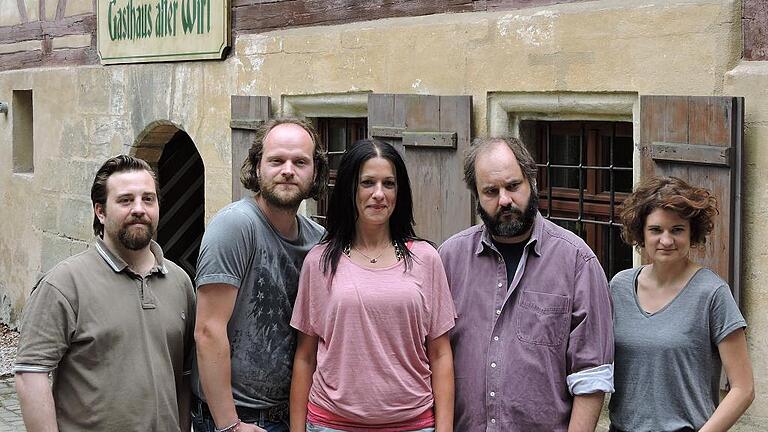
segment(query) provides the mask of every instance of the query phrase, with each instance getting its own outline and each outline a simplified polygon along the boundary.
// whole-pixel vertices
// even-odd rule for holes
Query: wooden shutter
[[[271,110],[270,97],[264,96],[242,96],[232,95],[231,100],[231,124],[232,134],[231,138],[232,146],[232,200],[236,201],[250,192],[240,183],[240,170],[255,137],[255,132],[259,126],[271,117]]]
[[[473,212],[470,193],[464,184],[462,163],[464,154],[470,145],[471,133],[471,96],[447,96],[384,94],[370,94],[368,101],[368,133],[370,137],[387,141],[393,144],[404,157],[407,166],[412,188],[414,204],[415,229],[419,236],[440,243],[455,233],[470,226],[473,220]]]
[[[743,124],[743,98],[737,97],[649,96],[642,96],[640,100],[641,106],[641,178],[645,179],[652,175],[676,176],[694,185],[707,188],[717,197],[720,213],[715,222],[715,227],[704,248],[691,250],[693,259],[711,269],[729,282],[736,300],[739,301],[741,265],[741,191]]]

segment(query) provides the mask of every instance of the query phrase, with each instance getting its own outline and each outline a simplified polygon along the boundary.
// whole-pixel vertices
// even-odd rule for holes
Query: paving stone
[[[0,432],[24,432],[25,430],[20,412],[20,407],[15,389],[13,376],[0,379]]]

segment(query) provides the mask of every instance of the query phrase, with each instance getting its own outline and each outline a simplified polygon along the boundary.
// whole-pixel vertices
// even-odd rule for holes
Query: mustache
[[[523,213],[522,210],[517,207],[510,204],[509,206],[503,207],[500,208],[498,213],[501,215],[505,215],[514,214],[520,215]]]
[[[147,218],[133,218],[126,221],[126,224],[136,224],[151,225],[151,221]]]

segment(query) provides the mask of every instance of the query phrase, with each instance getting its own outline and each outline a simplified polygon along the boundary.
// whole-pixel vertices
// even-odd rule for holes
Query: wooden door
[[[231,143],[232,158],[231,162],[232,170],[232,201],[237,201],[250,192],[240,183],[240,170],[244,161],[248,157],[248,152],[255,138],[257,128],[271,117],[271,110],[270,97],[264,96],[242,96],[232,95],[231,100],[231,121],[230,125],[232,130]]]
[[[648,96],[642,96],[640,100],[641,106],[641,118],[640,149],[642,158],[641,167],[641,178],[645,179],[652,175],[676,176],[694,185],[707,188],[717,197],[720,214],[715,221],[715,227],[704,248],[691,250],[693,259],[711,269],[729,282],[737,303],[740,295],[741,209],[741,197],[743,118],[744,99],[740,97]]]
[[[452,235],[472,225],[473,215],[471,196],[463,181],[463,157],[470,144],[471,132],[471,96],[448,96],[385,94],[370,94],[368,101],[368,136],[392,143],[405,158],[413,193],[416,234],[439,244]]]

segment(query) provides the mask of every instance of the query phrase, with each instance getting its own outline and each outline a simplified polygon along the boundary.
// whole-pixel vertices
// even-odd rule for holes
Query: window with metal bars
[[[521,138],[527,143],[539,163],[538,184],[541,213],[550,220],[582,237],[598,257],[609,279],[619,271],[632,266],[632,250],[620,238],[621,225],[618,220],[617,208],[632,190],[632,157],[633,151],[632,124],[627,122],[567,121],[522,121],[520,128]]]
[[[328,157],[330,169],[328,188],[328,193],[317,204],[317,212],[311,216],[316,221],[324,226],[327,212],[329,198],[335,184],[337,170],[342,156],[346,150],[352,146],[352,144],[358,140],[366,138],[367,134],[367,118],[343,118],[322,117],[315,119],[321,147],[326,150]]]

